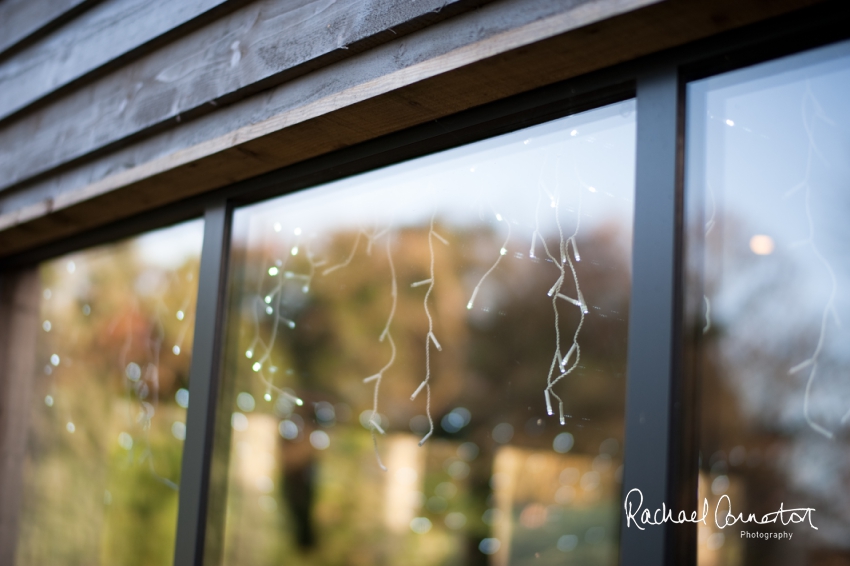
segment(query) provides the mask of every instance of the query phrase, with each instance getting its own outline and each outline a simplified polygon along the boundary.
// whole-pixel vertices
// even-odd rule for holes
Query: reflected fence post
[[[0,564],[14,564],[22,490],[22,464],[26,451],[28,429],[36,354],[35,350],[36,338],[39,327],[39,303],[41,287],[36,266],[6,273],[0,276],[0,503]]]

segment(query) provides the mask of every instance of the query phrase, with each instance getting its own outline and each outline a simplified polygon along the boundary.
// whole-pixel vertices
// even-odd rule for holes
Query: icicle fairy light
[[[577,368],[580,361],[581,349],[578,339],[588,311],[581,289],[574,263],[581,260],[576,241],[579,232],[582,201],[580,197],[575,230],[571,236],[565,239],[560,219],[560,198],[545,188],[541,188],[535,210],[535,229],[532,234],[530,257],[535,258],[536,243],[539,239],[547,258],[559,269],[559,276],[546,294],[551,298],[554,319],[555,341],[555,350],[549,369],[544,396],[547,414],[554,415],[552,399],[558,400],[559,424],[565,424],[563,399],[555,393],[553,387]],[[561,345],[560,314],[558,303],[559,299],[579,308],[580,318],[573,335],[572,343],[566,355],[562,355]],[[549,199],[558,231],[558,256],[553,255],[545,239],[540,231],[539,208],[544,193]],[[569,273],[575,286],[577,297],[573,299],[561,291]]]
[[[786,193],[787,198],[800,191],[804,191],[804,209],[809,235],[802,243],[808,245],[813,254],[826,270],[829,276],[831,285],[829,294],[822,313],[818,340],[815,349],[810,357],[789,369],[789,375],[808,369],[808,377],[806,383],[803,406],[804,417],[809,427],[827,438],[832,439],[833,433],[812,419],[809,412],[811,392],[826,339],[827,327],[830,317],[836,326],[841,326],[835,304],[838,288],[838,283],[833,267],[822,253],[815,241],[815,223],[812,216],[811,203],[812,188],[811,181],[813,159],[816,156],[826,163],[826,158],[817,146],[814,134],[816,123],[820,122],[832,125],[833,121],[826,115],[807,81],[805,90],[801,103],[801,112],[808,143],[808,147],[804,177],[801,181]],[[841,419],[842,424],[850,418],[850,410]]]
[[[431,391],[430,387],[431,371],[431,364],[430,347],[432,343],[440,352],[442,348],[433,331],[433,318],[428,306],[428,301],[435,284],[435,263],[434,242],[435,238],[447,246],[449,242],[434,230],[435,214],[431,217],[428,237],[428,241],[430,264],[430,277],[426,280],[414,283],[410,286],[415,287],[427,284],[428,288],[423,301],[424,310],[428,321],[428,330],[425,340],[426,373],[424,379],[410,397],[411,401],[415,400],[420,393],[425,389],[426,397],[426,415],[429,422],[429,430],[418,443],[421,447],[434,432],[434,424],[431,412]]]
[[[491,267],[483,275],[478,283],[475,287],[466,307],[469,311],[473,308],[475,299],[482,285],[487,278],[497,267],[502,259],[507,253],[507,248],[511,235],[511,227],[510,222],[499,213],[494,213],[498,222],[504,222],[507,227],[507,232],[506,237],[499,251],[499,254]]]
[[[377,440],[377,433],[386,434],[380,424],[380,416],[378,412],[379,397],[381,384],[385,374],[394,364],[397,352],[395,343],[390,330],[397,306],[398,293],[396,272],[393,261],[391,247],[391,238],[387,235],[385,244],[386,254],[391,276],[391,308],[384,328],[379,337],[379,342],[387,341],[390,345],[391,353],[389,360],[378,373],[364,379],[363,383],[374,383],[372,412],[368,422],[369,422],[376,458],[378,463],[382,470],[387,470],[380,457]],[[369,239],[370,248],[373,240]]]

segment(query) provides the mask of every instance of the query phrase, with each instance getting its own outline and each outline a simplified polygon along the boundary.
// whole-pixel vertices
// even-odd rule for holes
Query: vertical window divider
[[[688,421],[691,417],[684,400],[688,388],[682,383],[682,284],[683,166],[684,96],[678,68],[674,62],[661,62],[640,70],[637,77],[637,116],[636,171],[631,297],[629,322],[626,403],[625,447],[620,547],[620,565],[625,566],[655,564],[693,564],[696,550],[681,544],[680,535],[695,531],[695,524],[664,521],[658,509],[666,508],[676,517],[679,511],[695,509],[696,483],[690,476],[687,437],[694,424]],[[659,525],[646,525],[634,522],[647,509]]]
[[[213,447],[215,417],[221,370],[223,334],[225,330],[226,294],[232,212],[232,208],[223,198],[206,206],[204,217],[204,233],[199,275],[193,350],[189,384],[190,396],[180,484],[178,517],[174,564],[184,566],[202,564],[206,524],[211,458]]]

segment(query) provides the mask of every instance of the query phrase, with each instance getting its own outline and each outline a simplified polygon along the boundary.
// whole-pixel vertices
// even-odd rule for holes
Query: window
[[[38,327],[32,355],[36,360],[34,375],[20,376],[29,391],[19,416],[26,429],[26,447],[22,467],[22,496],[16,564],[172,564],[180,472],[187,407],[202,222],[195,221],[120,242],[56,258],[39,265]]]
[[[848,332],[844,322],[850,315],[848,236],[845,215],[850,177],[846,152],[850,138],[850,114],[846,94],[850,81],[850,45],[844,43],[692,83],[689,87],[689,193],[694,201],[689,222],[691,279],[689,303],[695,305],[700,379],[700,499],[708,497],[714,509],[720,497],[729,497],[721,506],[760,517],[780,509],[813,509],[803,522],[793,521],[787,512],[776,524],[739,524],[721,531],[714,522],[699,527],[699,564],[771,564],[836,563],[846,559],[850,517],[844,488],[849,471],[846,428],[850,409],[850,384],[847,380]],[[771,543],[756,535],[786,537],[793,538]]]
[[[519,563],[540,557],[553,564],[569,558],[587,564],[615,564],[617,559],[634,178],[635,102],[626,101],[236,210],[235,214],[224,404],[218,418],[230,420],[229,433],[219,440],[230,459],[226,492],[212,495],[226,498],[222,556],[224,564],[335,564],[352,560],[363,563],[432,564]]]

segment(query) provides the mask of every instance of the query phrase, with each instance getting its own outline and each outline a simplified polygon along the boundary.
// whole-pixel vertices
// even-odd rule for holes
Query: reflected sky
[[[315,230],[366,229],[365,218],[373,225],[406,225],[426,223],[435,210],[435,200],[450,195],[452,204],[439,210],[441,220],[456,226],[480,221],[483,215],[495,216],[493,195],[497,195],[501,210],[518,228],[517,247],[529,247],[540,188],[565,196],[575,206],[579,190],[585,193],[582,222],[589,227],[612,220],[630,225],[633,190],[634,152],[620,141],[634,135],[634,101],[630,100],[523,130],[522,135],[508,134],[335,182],[238,210],[235,223],[251,221],[250,231],[236,230],[237,238],[244,234],[252,243],[268,235],[270,226],[288,227],[280,237],[291,236],[296,228],[311,226]],[[362,185],[369,184],[369,191],[364,194]],[[546,198],[542,206],[551,206],[550,199]]]
[[[204,225],[202,221],[195,221],[182,224],[178,230],[170,229],[158,230],[141,235],[134,239],[133,244],[143,262],[147,264],[165,269],[176,269],[187,261],[197,257],[202,246]]]
[[[830,310],[825,329],[824,353],[837,363],[850,362],[850,352],[839,321],[850,314],[850,261],[845,244],[850,240],[850,224],[844,219],[849,202],[850,160],[846,157],[850,141],[850,109],[844,96],[850,85],[850,44],[845,43],[811,54],[806,54],[759,68],[754,79],[749,69],[706,81],[691,87],[695,99],[707,92],[704,123],[708,137],[705,179],[705,222],[714,224],[716,232],[708,236],[709,251],[716,242],[722,255],[711,259],[715,272],[708,277],[707,286],[722,285],[722,290],[710,304],[717,324],[732,323],[751,308],[776,324],[770,334],[787,341],[798,340],[814,349],[818,346],[802,336],[822,325],[825,308]],[[780,276],[788,283],[771,291],[771,305],[753,304],[754,296],[764,291],[765,281]],[[758,254],[759,237],[767,241],[769,254]],[[845,411],[850,408],[850,389],[844,392]]]

